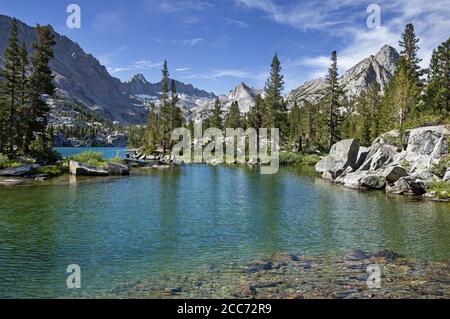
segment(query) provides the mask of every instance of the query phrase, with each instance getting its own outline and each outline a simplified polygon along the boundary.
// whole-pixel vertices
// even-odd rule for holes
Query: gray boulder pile
[[[435,171],[436,165],[448,158],[450,137],[449,126],[434,126],[413,129],[405,133],[404,140],[400,142],[400,134],[395,130],[384,134],[375,140],[370,148],[360,147],[358,140],[354,139],[345,140],[337,143],[333,146],[328,156],[323,158],[316,166],[316,171],[322,173],[322,177],[351,188],[360,189],[385,189],[387,193],[400,194],[422,195],[426,193],[434,181],[449,179],[448,163],[444,163],[444,171],[442,176],[436,176]]]

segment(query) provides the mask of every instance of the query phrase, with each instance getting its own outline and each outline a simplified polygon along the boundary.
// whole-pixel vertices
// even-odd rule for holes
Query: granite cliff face
[[[347,96],[351,97],[359,95],[363,91],[367,90],[372,83],[377,83],[380,87],[383,90],[390,81],[394,73],[399,57],[398,51],[391,47],[385,44],[376,55],[364,59],[348,70],[341,76],[339,81],[345,88]],[[288,103],[292,105],[294,101],[306,100],[312,102],[316,102],[323,97],[323,91],[326,87],[326,83],[324,78],[320,78],[314,80],[308,81],[298,88],[290,92],[287,97]]]
[[[66,98],[72,98],[82,103],[90,108],[103,114],[108,118],[123,124],[136,123],[142,123],[145,119],[147,111],[144,107],[137,105],[136,101],[120,91],[120,80],[111,76],[106,69],[95,57],[90,54],[85,53],[79,45],[68,38],[55,32],[54,59],[50,62],[50,66],[55,75],[55,84],[57,88],[57,93]],[[4,52],[7,45],[10,32],[11,18],[0,14],[0,52]],[[30,52],[32,43],[36,41],[35,28],[29,26],[19,21],[18,25],[20,41],[24,41],[27,45]]]
[[[104,66],[93,56],[87,53],[75,42],[55,32],[54,59],[49,63],[55,75],[55,83],[58,95],[67,100],[71,99],[83,104],[90,110],[110,120],[123,124],[140,124],[145,123],[148,111],[148,104],[155,103],[158,107],[161,94],[161,81],[157,83],[149,83],[142,74],[136,74],[129,80],[122,83],[119,79],[112,77]],[[377,82],[382,89],[388,84],[393,75],[399,56],[396,50],[389,46],[384,46],[375,56],[371,56],[363,60],[343,74],[340,80],[344,85],[348,95],[353,96],[368,88],[371,83]],[[216,97],[213,93],[198,89],[191,85],[175,81],[180,100],[180,106],[186,119],[199,120],[206,117],[212,109]],[[247,113],[254,102],[257,94],[265,95],[263,91],[251,88],[244,83],[240,83],[226,95],[218,96],[225,112],[231,106],[232,102],[238,102],[241,113]],[[321,99],[326,86],[324,78],[309,81],[285,96],[290,106],[295,101],[307,100],[316,101]],[[4,51],[7,45],[12,18],[0,14],[0,52]],[[31,52],[31,43],[36,41],[35,29],[19,21],[18,26],[20,40],[25,42]],[[2,58],[0,53],[0,67],[2,64]]]

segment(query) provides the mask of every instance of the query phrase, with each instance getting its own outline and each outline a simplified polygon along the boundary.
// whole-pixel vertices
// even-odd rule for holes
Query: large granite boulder
[[[392,186],[388,186],[386,189],[387,192],[393,194],[405,194],[418,195],[422,195],[426,193],[428,188],[430,188],[432,184],[430,180],[412,176],[406,176],[401,178]]]
[[[385,179],[388,183],[393,183],[397,182],[400,178],[406,176],[407,174],[406,170],[402,167],[398,166],[391,166],[389,167],[384,169],[381,173],[381,174]]]
[[[369,153],[367,155],[366,159],[363,164],[359,167],[358,171],[375,171],[393,162],[394,158],[397,153],[397,148],[391,145],[382,143],[375,143],[370,149]]]
[[[409,174],[426,174],[431,172],[434,167],[445,154],[448,154],[448,145],[450,138],[450,132],[446,126],[436,126],[432,127],[424,127],[410,130],[406,150],[400,153],[396,154],[393,160],[393,164],[407,168],[406,169]]]
[[[95,166],[77,162],[72,160],[69,164],[71,174],[77,176],[109,176],[110,174],[109,172],[102,168],[97,167]]]
[[[316,171],[321,173],[328,172],[332,177],[334,179],[343,173],[346,168],[350,166],[354,166],[357,160],[359,148],[359,144],[358,140],[354,139],[347,139],[339,142],[333,145],[330,151],[330,154],[322,159],[317,163],[315,167]]]
[[[357,159],[355,165],[353,166],[354,170],[357,170],[365,161],[369,153],[370,149],[371,148],[365,147],[360,147],[358,153]]]
[[[17,167],[9,168],[4,169],[0,170],[0,176],[9,177],[24,177],[28,176],[33,175],[33,171],[34,171],[42,166],[37,164],[33,164],[31,165],[25,165]]]
[[[371,189],[384,189],[384,188],[386,184],[386,178],[380,175],[375,174],[371,174],[361,178],[360,183],[362,187],[365,187]]]
[[[405,151],[415,153],[419,155],[426,155],[430,156],[435,159],[440,159],[444,155],[448,153],[448,144],[450,136],[450,133],[446,126],[442,126],[424,127],[413,129],[410,132],[407,147]]]
[[[122,164],[114,163],[105,163],[103,169],[104,167],[104,170],[108,171],[110,175],[126,176],[129,175],[129,170],[128,166]]]

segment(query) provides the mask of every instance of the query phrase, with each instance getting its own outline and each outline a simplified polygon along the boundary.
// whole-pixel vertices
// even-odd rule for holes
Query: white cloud
[[[175,69],[175,71],[180,72],[189,71],[193,68],[189,67],[184,67],[186,68],[179,68]]]
[[[92,28],[94,31],[101,32],[108,32],[114,29],[124,28],[126,26],[123,21],[118,11],[107,11],[99,14],[95,16],[95,17],[92,24]]]
[[[266,77],[266,73],[251,72],[245,69],[211,69],[209,73],[195,74],[188,75],[183,78],[188,79],[217,79],[225,77],[229,77],[241,79],[261,80],[261,79]]]
[[[165,42],[169,43],[173,45],[186,46],[193,46],[206,41],[202,38],[198,37],[197,38],[187,39],[165,39],[157,38],[153,39],[158,43],[162,43]]]
[[[125,67],[108,67],[107,70],[112,74],[129,71],[140,71],[144,70],[157,69],[161,68],[163,63],[161,62],[156,62],[156,63],[146,60],[139,60],[134,62],[130,65]]]
[[[112,61],[111,61],[113,57],[122,52],[125,50],[126,50],[126,46],[122,46],[117,49],[113,51],[107,53],[101,54],[98,57],[99,62],[103,65],[107,65],[111,64]]]
[[[233,0],[238,4],[247,8],[260,10],[268,17],[277,23],[289,26],[302,31],[315,30],[340,40],[338,43],[344,43],[340,47],[332,48],[338,50],[338,65],[342,73],[363,59],[378,52],[383,45],[388,44],[398,49],[398,42],[406,24],[414,23],[416,34],[420,39],[419,45],[421,49],[419,54],[423,59],[421,66],[428,67],[432,51],[450,35],[450,0],[431,1],[415,0],[400,0],[396,1],[380,0],[376,2],[381,7],[381,27],[376,29],[368,29],[365,23],[368,16],[365,5],[358,0],[303,1],[289,4],[278,4],[272,0]],[[317,56],[304,56],[287,64],[289,82],[294,82],[295,77],[306,80],[305,76],[324,75],[330,64],[329,59],[331,52]],[[298,72],[298,68],[306,68],[306,72]]]
[[[226,22],[227,25],[232,25],[241,28],[247,28],[249,27],[248,23],[244,22],[245,21],[231,19],[227,19]]]

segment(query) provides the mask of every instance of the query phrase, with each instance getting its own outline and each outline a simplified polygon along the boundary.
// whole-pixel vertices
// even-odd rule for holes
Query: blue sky
[[[60,33],[79,43],[85,51],[94,55],[105,65],[113,76],[126,80],[136,73],[142,73],[151,82],[159,81],[161,64],[164,59],[168,60],[171,75],[176,79],[219,94],[226,93],[241,81],[258,88],[263,88],[273,54],[277,52],[281,60],[286,82],[286,91],[296,88],[305,81],[325,74],[332,49],[338,51],[340,72],[343,72],[363,58],[375,53],[386,43],[397,48],[400,35],[406,23],[412,21],[421,40],[421,55],[425,67],[428,63],[433,49],[450,36],[450,0],[407,0],[391,1],[331,0],[327,1],[249,0],[183,0],[111,0],[107,1],[63,0],[0,0],[0,13],[15,17],[29,24],[50,24]],[[73,2],[81,7],[81,29],[69,29],[66,25],[66,7]],[[372,3],[377,3],[381,10],[381,26],[374,29],[367,28],[367,6]]]

